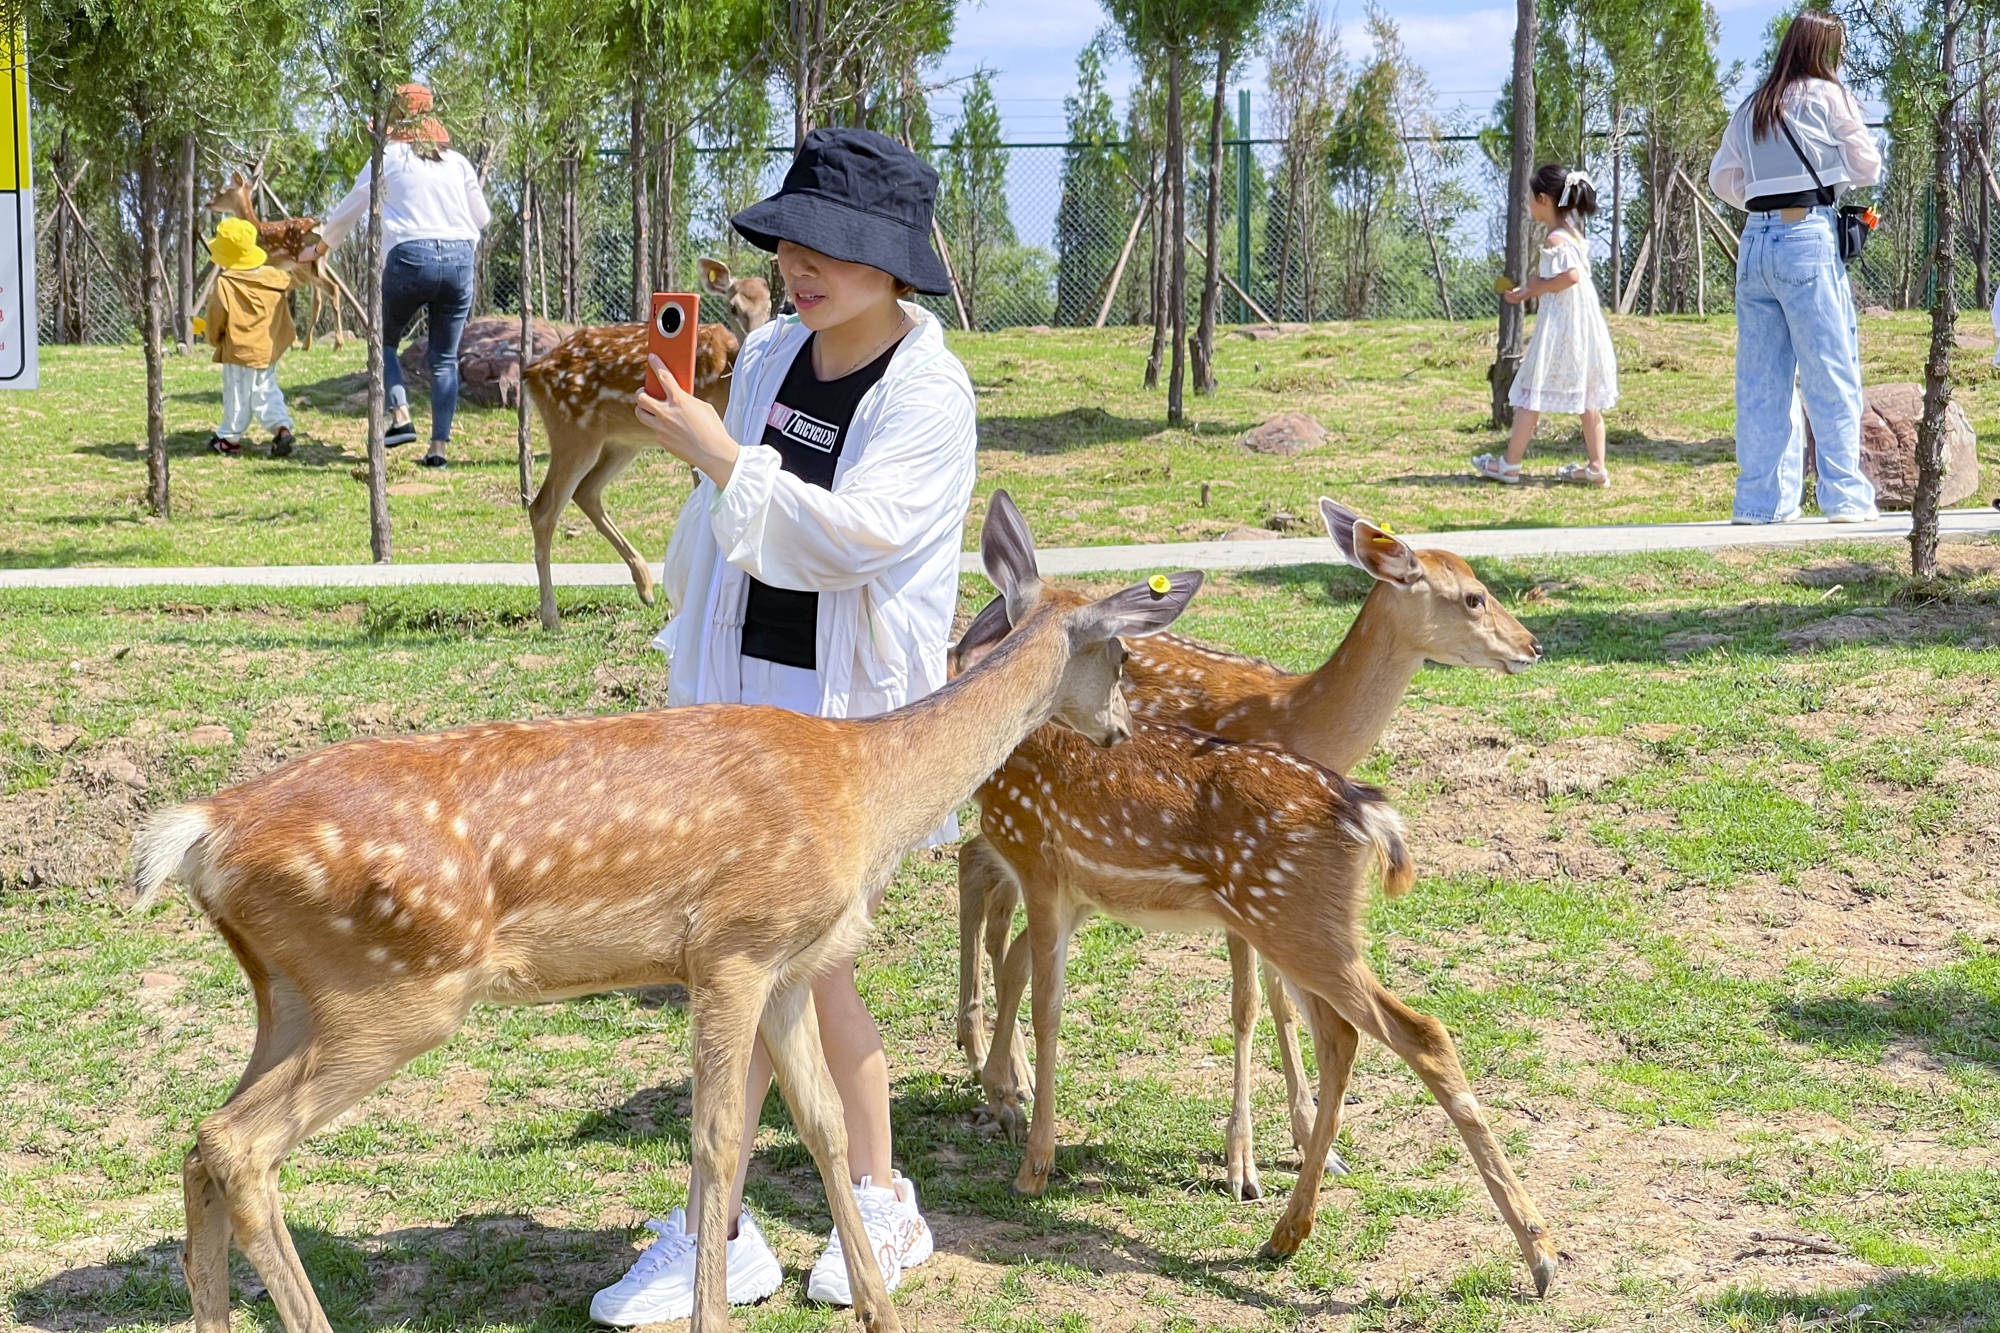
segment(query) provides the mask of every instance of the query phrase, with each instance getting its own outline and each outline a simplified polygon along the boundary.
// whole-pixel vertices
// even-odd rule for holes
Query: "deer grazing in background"
[[[1424,660],[1507,671],[1523,670],[1541,655],[1533,635],[1493,600],[1465,562],[1445,551],[1416,552],[1337,503],[1321,499],[1321,516],[1342,557],[1377,580],[1350,630],[1328,661],[1314,673],[1289,674],[1261,661],[1218,651],[1173,634],[1136,646],[1128,660],[1127,691],[1139,716],[1180,722],[1230,739],[1270,743],[1345,774],[1371,750]],[[960,999],[957,1037],[975,1071],[985,1074],[988,1062],[980,956],[981,936],[998,976],[1020,889],[1006,860],[981,836],[960,848]],[[1238,935],[1228,937],[1233,981],[1234,1093],[1225,1154],[1231,1193],[1240,1200],[1262,1197],[1251,1142],[1249,1091],[1253,1031],[1257,1013],[1254,954]],[[1303,1150],[1313,1119],[1313,1098],[1296,1042],[1294,1013],[1282,986],[1267,967],[1265,981],[1288,1087],[1293,1137]],[[1013,1083],[1020,1085],[1028,1075],[1019,1047],[1011,1052]],[[1014,1138],[1025,1126],[1003,1107],[1000,1124]]]
[[[1557,1262],[1535,1205],[1513,1174],[1478,1107],[1444,1024],[1411,1009],[1382,986],[1365,962],[1363,931],[1371,866],[1391,896],[1407,891],[1414,879],[1399,820],[1381,792],[1271,744],[1227,740],[1187,726],[1141,718],[1125,747],[1089,753],[1052,727],[1035,731],[980,790],[981,845],[1023,897],[1028,926],[997,972],[998,1021],[981,1079],[991,1105],[1018,1125],[1020,1094],[1011,1057],[1023,986],[1032,978],[1035,1094],[1016,1193],[1038,1196],[1046,1186],[1054,1155],[1056,1067],[1067,946],[1075,930],[1096,911],[1142,928],[1225,932],[1260,953],[1300,999],[1315,1046],[1322,1080],[1295,1190],[1266,1247],[1269,1254],[1290,1255],[1310,1232],[1360,1033],[1376,1037],[1411,1066],[1456,1126],[1532,1273],[1538,1295],[1546,1292]],[[954,651],[954,667],[971,669],[1012,618],[1006,598],[980,612]],[[1253,978],[1239,972],[1236,1011],[1255,1001]],[[1243,1093],[1247,1026],[1238,1022],[1238,1094]],[[1379,530],[1357,523],[1356,540],[1370,543]],[[1044,597],[1081,600],[1079,593],[1052,590]]]
[[[307,286],[311,295],[311,315],[299,325],[304,349],[310,351],[323,297],[334,317],[334,345],[337,351],[343,344],[346,336],[341,316],[340,293],[323,254],[303,263],[297,258],[301,249],[321,243],[318,218],[296,217],[266,222],[259,218],[251,185],[240,172],[234,172],[229,185],[210,199],[204,207],[209,211],[239,217],[256,225],[259,245],[267,254],[269,264],[290,275],[296,285]]]
[[[868,930],[866,903],[915,844],[957,807],[1030,732],[1053,720],[1105,746],[1125,739],[1132,723],[1119,686],[1122,636],[1145,636],[1169,625],[1201,584],[1200,574],[1174,575],[1163,595],[1142,583],[1096,602],[1040,597],[1031,538],[1005,492],[995,493],[981,538],[988,574],[1006,594],[1016,629],[985,663],[921,702],[868,721],[831,720],[764,707],[711,706],[624,715],[476,725],[442,733],[337,743],[252,780],[154,816],[134,841],[140,909],[177,873],[239,961],[253,989],[259,1026],[248,1068],[223,1107],[201,1120],[183,1170],[188,1229],[183,1255],[196,1333],[228,1333],[231,1236],[264,1281],[288,1333],[331,1333],[281,1216],[279,1166],[296,1144],[454,1032],[475,1002],[530,1003],[670,981],[686,985],[693,1024],[693,1162],[709,1181],[728,1181],[736,1166],[750,1044],[762,1035],[799,1131],[820,1172],[848,1260],[857,1320],[876,1331],[899,1329],[850,1187],[841,1107],[820,1051],[809,985],[827,966],[852,957]],[[727,1190],[705,1190],[699,1220],[694,1333],[728,1327],[724,1277]]]
[[[546,630],[560,627],[550,568],[552,544],[558,519],[572,498],[627,564],[643,604],[654,603],[653,572],[603,509],[603,492],[644,449],[657,447],[653,434],[635,418],[635,403],[647,370],[648,338],[644,323],[581,328],[523,371],[523,379],[549,438],[549,462],[529,510],[540,589],[540,619]],[[764,278],[733,278],[727,265],[707,257],[699,260],[703,290],[727,302],[727,326],[699,325],[692,392],[724,415],[730,398],[731,377],[741,339],[772,318],[771,292]]]

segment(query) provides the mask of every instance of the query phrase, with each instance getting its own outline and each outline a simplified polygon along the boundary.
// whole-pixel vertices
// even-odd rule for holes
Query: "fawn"
[[[554,631],[560,624],[549,567],[556,522],[572,497],[626,563],[644,605],[654,604],[653,573],[603,509],[603,492],[653,440],[652,433],[636,419],[634,410],[647,368],[647,326],[635,323],[582,328],[523,370],[523,378],[549,439],[549,463],[529,509],[540,589],[539,612],[543,627]],[[769,283],[756,277],[735,278],[720,260],[700,259],[703,290],[727,302],[726,327],[703,323],[698,329],[693,392],[723,415],[728,407],[733,369],[741,338],[769,321],[772,311]]]
[[[246,219],[257,227],[260,247],[267,253],[269,263],[292,277],[295,285],[305,285],[311,293],[311,314],[299,327],[304,349],[310,351],[323,297],[334,316],[334,347],[339,350],[347,337],[341,319],[340,295],[324,255],[302,263],[297,257],[300,249],[320,243],[318,218],[295,217],[266,222],[259,219],[251,185],[240,172],[233,172],[229,185],[206,202],[205,209]]]
[[[980,784],[1030,730],[1054,721],[1106,746],[1125,739],[1132,724],[1118,684],[1124,637],[1163,630],[1200,586],[1200,574],[1174,575],[1163,594],[1142,583],[1090,604],[1042,596],[1029,533],[1006,493],[995,493],[981,537],[986,566],[1019,627],[982,665],[915,705],[866,721],[829,720],[765,707],[713,706],[614,716],[482,724],[434,734],[343,742],[151,819],[134,842],[140,910],[177,874],[242,966],[254,992],[259,1028],[249,1065],[225,1104],[200,1122],[182,1171],[189,1232],[182,1253],[197,1333],[228,1333],[231,1236],[264,1281],[288,1333],[331,1333],[281,1216],[278,1167],[296,1144],[455,1031],[474,1002],[527,1003],[674,981],[687,985],[693,1022],[694,1160],[709,1181],[727,1181],[735,1167],[750,1043],[760,1034],[826,1189],[864,1327],[899,1329],[850,1188],[842,1112],[820,1051],[809,991],[813,976],[856,951],[867,931],[866,903],[904,855]],[[693,1329],[706,1333],[728,1327],[723,1267],[726,1189],[703,1195]]]

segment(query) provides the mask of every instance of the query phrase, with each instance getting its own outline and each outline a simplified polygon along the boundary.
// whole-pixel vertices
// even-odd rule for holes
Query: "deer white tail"
[[[199,867],[188,863],[213,829],[210,808],[201,801],[179,805],[150,816],[133,840],[133,883],[140,893],[131,910],[141,914],[154,904],[168,880],[178,874],[189,885],[197,906],[202,906],[199,889]]]
[[[1405,841],[1405,826],[1402,817],[1388,802],[1387,796],[1379,788],[1365,784],[1349,784],[1344,794],[1350,801],[1350,831],[1374,851],[1384,894],[1390,897],[1400,896],[1412,887],[1415,877],[1414,866]]]

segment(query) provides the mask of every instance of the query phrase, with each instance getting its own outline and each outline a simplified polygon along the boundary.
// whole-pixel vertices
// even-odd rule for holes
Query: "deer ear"
[[[999,645],[1011,628],[1004,597],[996,597],[976,615],[957,644],[952,649],[948,663],[950,675],[954,677],[975,667]]]
[[[1353,546],[1353,525],[1361,518],[1357,513],[1326,497],[1320,497],[1318,504],[1320,514],[1329,536],[1346,559],[1352,563],[1355,557]]]
[[[697,262],[703,289],[710,294],[726,298],[731,294],[730,289],[732,278],[731,272],[727,264],[709,257],[702,257]]]
[[[1405,587],[1414,586],[1425,578],[1424,570],[1413,549],[1400,538],[1385,532],[1366,520],[1357,518],[1350,528],[1350,545],[1345,549],[1350,562],[1377,580]]]
[[[1205,579],[1200,571],[1186,570],[1170,575],[1156,575],[1078,610],[1072,623],[1072,632],[1077,641],[1086,643],[1117,637],[1146,637],[1166,629],[1184,610]]]
[[[989,577],[1002,594],[1011,620],[1018,624],[1039,596],[1041,585],[1032,537],[1022,517],[1005,489],[993,492],[981,534],[982,561]]]

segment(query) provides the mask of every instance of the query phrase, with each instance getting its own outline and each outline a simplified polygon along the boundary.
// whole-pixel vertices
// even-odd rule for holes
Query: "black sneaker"
[[[270,445],[269,454],[274,458],[290,456],[294,449],[294,435],[289,427],[280,427],[273,435]]]
[[[241,442],[226,439],[218,435],[212,435],[207,442],[207,447],[210,451],[227,456],[233,456],[241,453]]]
[[[417,437],[417,431],[413,421],[404,423],[389,425],[385,433],[384,442],[386,448],[394,448],[413,443]]]
[[[428,468],[445,468],[448,464],[448,460],[440,449],[434,446],[420,461],[421,465]]]

